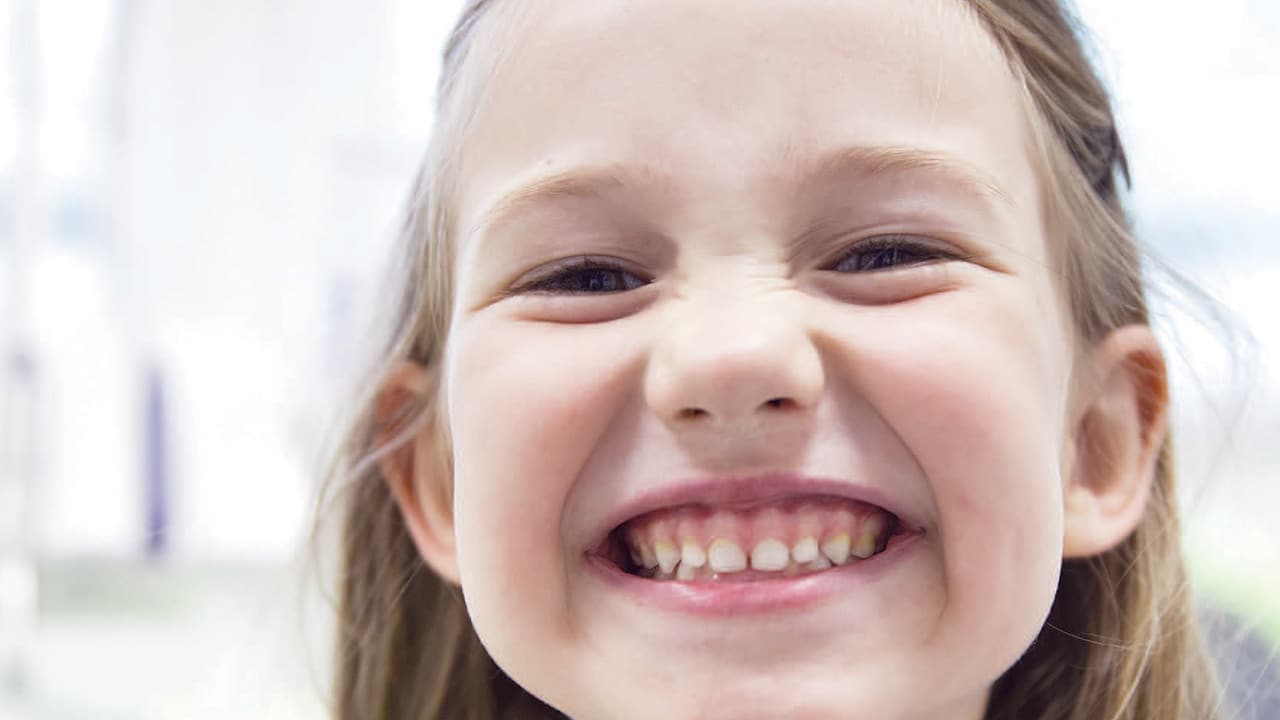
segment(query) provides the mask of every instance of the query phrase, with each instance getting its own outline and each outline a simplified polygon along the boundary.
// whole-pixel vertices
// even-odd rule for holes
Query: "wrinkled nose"
[[[688,300],[684,306],[671,308],[671,315],[656,346],[646,374],[646,398],[651,408],[673,429],[703,426],[754,428],[768,418],[810,412],[823,391],[824,377],[821,358],[795,308],[775,306],[768,303],[718,302],[711,298],[698,301]]]

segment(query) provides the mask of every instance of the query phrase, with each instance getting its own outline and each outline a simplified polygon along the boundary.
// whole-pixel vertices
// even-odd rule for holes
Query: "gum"
[[[774,504],[748,509],[720,509],[692,506],[657,511],[628,522],[622,528],[623,536],[633,549],[644,545],[651,549],[661,540],[679,547],[690,541],[706,550],[716,538],[734,541],[748,556],[759,541],[766,539],[778,539],[791,548],[802,538],[811,536],[820,543],[827,538],[846,532],[856,542],[866,524],[874,518],[879,518],[885,531],[893,529],[893,517],[878,507],[842,498],[825,498]]]

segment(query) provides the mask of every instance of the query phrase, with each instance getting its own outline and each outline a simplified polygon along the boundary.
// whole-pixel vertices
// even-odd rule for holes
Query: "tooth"
[[[851,554],[857,558],[864,559],[869,557],[874,553],[876,536],[864,530],[859,535],[856,543],[854,543],[851,549]]]
[[[864,522],[858,537],[851,550],[852,554],[863,559],[875,554],[877,541],[884,528],[884,522],[881,516],[875,515]]]
[[[681,562],[678,567],[676,573],[676,580],[689,581],[694,580],[698,569]]]
[[[737,543],[722,538],[718,538],[712,542],[708,550],[708,559],[710,567],[713,571],[718,573],[737,572],[746,569],[747,565],[746,555]]]
[[[824,570],[833,567],[831,561],[825,556],[820,554],[812,561],[806,564],[804,568],[811,570]]]
[[[634,565],[638,567],[643,566],[643,561],[641,555],[634,545],[627,543],[627,549],[631,560]]]
[[[641,558],[641,563],[645,568],[652,569],[659,565],[657,558],[652,548],[646,543],[641,542],[638,548]]]
[[[660,567],[663,573],[670,574],[675,568],[681,557],[680,551],[670,542],[666,540],[658,540],[654,547],[657,560]]]
[[[817,542],[815,538],[811,536],[806,536],[798,541],[792,549],[792,556],[798,564],[802,564],[811,562],[817,558],[819,554],[819,550]]]
[[[701,568],[706,564],[707,560],[706,552],[702,547],[692,540],[688,540],[683,543],[681,551],[681,563],[688,566],[692,569]]]
[[[844,565],[848,560],[850,555],[851,539],[848,534],[842,532],[827,539],[822,543],[821,548],[822,553],[835,565]]]
[[[786,545],[779,540],[768,538],[758,542],[751,554],[751,568],[766,571],[780,571],[786,568],[790,560],[789,551]]]

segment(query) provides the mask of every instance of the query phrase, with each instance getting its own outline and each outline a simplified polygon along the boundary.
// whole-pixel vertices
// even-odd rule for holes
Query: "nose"
[[[674,307],[653,352],[645,379],[646,400],[652,409],[674,430],[695,426],[754,427],[767,418],[806,413],[816,404],[823,390],[824,374],[820,356],[798,312],[777,302],[736,302],[710,298],[699,301],[686,300],[683,307]]]

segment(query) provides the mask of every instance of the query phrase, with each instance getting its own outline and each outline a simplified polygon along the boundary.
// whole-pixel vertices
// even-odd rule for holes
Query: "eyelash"
[[[638,279],[637,275],[626,270],[613,262],[588,256],[582,256],[561,262],[545,274],[513,290],[512,294],[528,293],[532,292],[557,295],[592,294],[611,294],[637,288],[650,283],[647,279],[629,285],[624,281],[620,287],[616,283],[611,289],[599,290],[565,288],[565,280],[576,277],[580,280],[589,273],[611,273],[615,278],[625,274]]]
[[[861,241],[846,249],[836,262],[824,268],[842,272],[872,273],[927,264],[940,261],[960,259],[960,254],[940,248],[935,244],[916,236],[896,234],[877,236]],[[838,270],[851,258],[858,259],[853,268]]]
[[[557,295],[596,294],[613,294],[642,287],[650,282],[605,259],[582,256],[563,262],[543,275],[511,291],[511,294],[534,293]],[[849,248],[834,262],[824,266],[824,270],[849,273],[875,273],[960,258],[958,254],[941,249],[928,242],[910,235],[881,235],[861,241]],[[611,273],[614,280],[626,274],[639,281],[630,284],[625,281],[606,283],[609,289],[602,289],[601,284],[586,283],[586,290],[580,282],[576,288],[566,287],[568,279],[589,277],[589,273]],[[839,270],[849,259],[856,259],[853,268]]]

